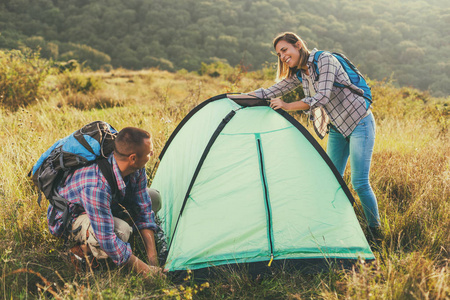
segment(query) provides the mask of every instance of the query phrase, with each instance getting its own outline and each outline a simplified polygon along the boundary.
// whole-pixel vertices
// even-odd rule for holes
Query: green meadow
[[[46,221],[46,199],[40,207],[37,203],[38,193],[27,175],[37,158],[57,140],[71,133],[86,123],[97,120],[104,120],[119,130],[127,126],[135,126],[151,131],[154,140],[155,154],[147,165],[147,171],[151,181],[158,156],[173,130],[189,111],[204,100],[216,95],[229,92],[244,92],[271,85],[274,77],[273,69],[251,72],[218,64],[204,65],[201,73],[182,71],[172,73],[155,69],[136,71],[117,69],[107,72],[56,71],[37,58],[29,57],[26,64],[0,54],[0,104],[0,197],[0,299],[279,299],[450,299],[450,98],[433,98],[428,93],[409,88],[396,88],[390,80],[371,81],[374,98],[373,112],[377,123],[377,135],[372,164],[371,183],[377,197],[382,218],[384,238],[373,250],[377,260],[372,264],[361,262],[350,270],[334,269],[317,274],[304,274],[275,269],[272,274],[253,278],[244,271],[224,271],[216,278],[202,284],[194,281],[190,274],[179,283],[166,278],[155,278],[147,280],[124,269],[113,267],[100,271],[77,272],[70,263],[64,243],[50,235]],[[310,132],[314,132],[301,113],[293,114]],[[16,64],[16,73],[6,69],[5,59]],[[364,228],[360,209],[354,208]],[[343,177],[350,186],[349,172]],[[326,148],[325,139],[319,143]]]

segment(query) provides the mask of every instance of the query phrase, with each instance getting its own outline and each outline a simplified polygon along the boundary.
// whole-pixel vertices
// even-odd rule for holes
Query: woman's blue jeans
[[[350,156],[351,174],[351,179],[352,185],[359,197],[363,207],[364,213],[368,222],[369,226],[374,227],[380,226],[380,219],[376,197],[369,183],[369,176],[371,160],[374,146],[375,134],[376,127],[373,114],[370,114],[362,119],[349,137],[346,138],[332,126],[329,133],[329,137],[327,147],[327,153],[341,175],[343,176],[348,159]]]

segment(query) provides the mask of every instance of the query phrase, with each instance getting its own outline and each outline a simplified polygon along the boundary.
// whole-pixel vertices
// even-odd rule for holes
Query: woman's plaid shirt
[[[367,110],[365,101],[363,97],[356,94],[351,89],[359,91],[363,94],[363,91],[351,83],[347,74],[337,59],[331,53],[323,52],[319,57],[317,64],[320,76],[316,81],[316,71],[313,63],[314,55],[318,49],[314,49],[310,54],[307,64],[310,76],[301,71],[302,83],[295,75],[285,79],[266,89],[261,88],[255,91],[256,96],[263,99],[271,99],[280,97],[292,91],[302,84],[305,95],[305,98],[301,100],[310,105],[310,110],[306,112],[311,114],[314,118],[315,130],[322,139],[327,132],[327,126],[319,126],[325,122],[328,123],[327,119],[319,110],[314,111],[321,106],[329,117],[331,122],[344,137],[348,137],[352,132],[359,122],[366,114]],[[337,87],[333,85],[334,82],[340,83],[347,87]]]
[[[88,166],[78,169],[66,179],[65,183],[58,188],[58,193],[70,202],[69,208],[72,213],[72,220],[84,213],[88,215],[90,222],[100,246],[117,265],[121,265],[128,261],[132,251],[129,243],[124,242],[118,238],[114,232],[114,223],[111,211],[111,204],[112,199],[110,186],[96,163]],[[138,205],[140,210],[140,214],[135,222],[138,229],[156,229],[156,225],[150,199],[147,190],[147,177],[144,169],[139,170],[122,179],[122,177],[116,161],[112,153],[108,160],[112,165],[122,197],[125,196],[126,187],[129,183],[134,192],[133,199]],[[50,232],[54,235],[59,236],[63,235],[62,220],[62,212],[58,211],[55,220],[55,224],[48,224]],[[51,215],[53,208],[50,204],[47,213],[48,217]]]

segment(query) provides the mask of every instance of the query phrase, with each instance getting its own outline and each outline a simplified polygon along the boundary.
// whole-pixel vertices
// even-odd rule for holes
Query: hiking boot
[[[78,245],[77,245],[68,250],[68,256],[70,260],[70,261],[75,268],[76,272],[84,272],[86,269],[87,264],[86,260],[85,255],[80,246]]]
[[[78,272],[85,272],[90,270],[90,269],[94,270],[98,268],[99,264],[97,260],[94,256],[85,254],[80,245],[77,245],[69,249],[68,255],[70,260],[72,264],[75,268],[77,273]]]

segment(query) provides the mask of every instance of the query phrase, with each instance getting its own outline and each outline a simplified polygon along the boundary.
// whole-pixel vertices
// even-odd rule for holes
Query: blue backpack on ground
[[[69,221],[68,201],[57,194],[55,189],[60,184],[64,182],[68,175],[76,169],[87,165],[93,162],[98,162],[103,173],[109,182],[112,173],[112,169],[106,159],[112,152],[114,148],[114,142],[117,132],[112,126],[102,121],[95,121],[84,126],[70,135],[56,142],[45,152],[41,156],[31,170],[28,175],[32,177],[34,184],[38,187],[39,191],[38,203],[41,204],[42,192],[54,208],[49,221],[53,224],[56,212],[58,210],[63,212],[63,222],[64,230],[68,225]]]
[[[342,66],[344,70],[348,75],[351,82],[352,83],[359,88],[365,93],[361,94],[360,91],[355,90],[348,86],[335,82],[334,81],[334,86],[340,87],[342,88],[346,87],[350,89],[357,94],[361,96],[365,99],[366,103],[367,110],[373,102],[371,90],[362,74],[360,72],[351,62],[344,54],[333,52],[332,55],[339,61]],[[314,56],[313,62],[315,67],[316,73],[316,82],[319,78],[319,69],[317,64],[319,57],[324,51],[317,51]],[[302,81],[300,70],[296,73],[298,78],[302,83]]]

